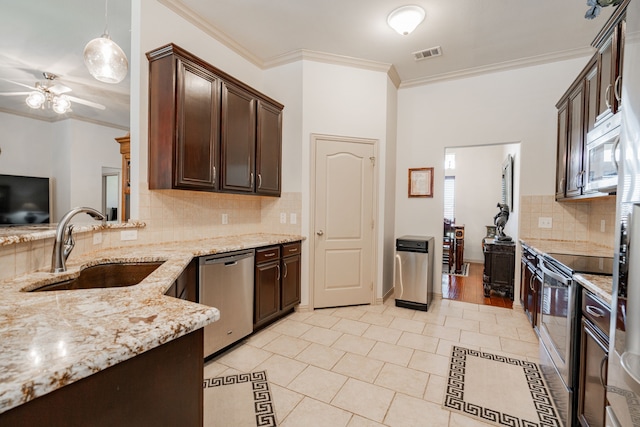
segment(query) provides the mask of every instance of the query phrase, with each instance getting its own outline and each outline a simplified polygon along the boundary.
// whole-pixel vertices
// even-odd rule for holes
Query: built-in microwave
[[[615,192],[617,188],[618,176],[618,171],[619,141],[621,117],[620,113],[613,115],[599,125],[587,134],[586,145],[586,153],[585,180],[584,184],[586,192],[596,191],[607,193]]]

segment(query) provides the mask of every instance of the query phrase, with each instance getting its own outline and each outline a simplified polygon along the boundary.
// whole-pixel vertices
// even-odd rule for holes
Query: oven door
[[[575,307],[576,295],[574,281],[541,258],[539,266],[542,271],[543,281],[541,295],[540,338],[558,373],[561,377],[567,389],[572,390],[572,357],[573,353],[572,346],[574,340],[575,326]]]

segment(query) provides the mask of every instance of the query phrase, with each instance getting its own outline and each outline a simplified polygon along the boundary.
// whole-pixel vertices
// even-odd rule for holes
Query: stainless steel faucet
[[[107,218],[100,212],[92,208],[86,207],[76,207],[65,214],[58,224],[56,231],[55,239],[52,256],[51,272],[57,273],[66,271],[66,260],[75,246],[75,242],[72,235],[73,228],[73,224],[68,224],[72,217],[80,213],[86,213],[96,220],[101,220],[104,225]]]

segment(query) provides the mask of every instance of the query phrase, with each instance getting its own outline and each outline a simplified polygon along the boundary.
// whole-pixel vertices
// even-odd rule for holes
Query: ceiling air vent
[[[442,50],[440,46],[435,47],[415,52],[413,52],[414,60],[418,61],[442,55]]]

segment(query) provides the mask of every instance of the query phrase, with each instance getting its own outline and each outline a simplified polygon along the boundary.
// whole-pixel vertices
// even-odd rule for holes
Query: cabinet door
[[[536,323],[538,307],[537,300],[538,302],[538,289],[536,286],[536,275],[535,271],[531,267],[527,267],[529,279],[526,285],[528,286],[527,299],[526,303],[529,318],[533,327],[535,327]]]
[[[566,181],[567,147],[568,125],[568,100],[564,100],[560,105],[558,109],[557,149],[556,160],[556,200],[561,199],[565,197]]]
[[[281,191],[281,155],[282,133],[282,110],[262,101],[258,101],[257,118],[256,171],[257,175],[256,192],[259,194],[279,196]]]
[[[527,310],[526,301],[527,300],[526,296],[528,289],[528,282],[530,278],[530,274],[526,263],[522,259],[521,264],[521,278],[520,285],[521,283],[520,294],[520,301],[526,313]],[[525,255],[523,250],[523,258]]]
[[[256,116],[256,99],[248,92],[228,82],[223,82],[222,87],[221,152],[221,189],[234,192],[253,192],[255,176]]]
[[[177,74],[177,96],[176,143],[174,157],[174,180],[173,184],[175,188],[215,190],[217,182],[216,178],[217,166],[217,150],[219,138],[219,120],[220,80],[214,75],[206,72],[199,67],[178,59]]]
[[[606,384],[607,360],[607,347],[599,335],[591,325],[583,319],[582,324],[582,339],[580,359],[580,368],[578,406],[578,418],[582,427],[605,427],[606,390],[603,384]]]
[[[599,65],[597,55],[595,55],[590,62],[589,69],[586,75],[585,82],[585,108],[586,132],[592,131],[595,126],[596,120],[599,113],[600,92]]]
[[[294,256],[286,257],[282,259],[281,300],[281,310],[286,310],[294,306],[300,302],[301,272],[301,258],[299,254]]]
[[[583,169],[583,154],[584,150],[583,145],[583,131],[584,127],[583,116],[583,110],[584,101],[582,80],[579,83],[569,96],[569,120],[568,124],[569,128],[568,134],[567,155],[566,188],[565,193],[566,197],[573,197],[581,194]]]
[[[280,308],[280,260],[256,265],[255,272],[255,303],[254,326],[258,326],[267,321],[271,318],[278,315]]]

